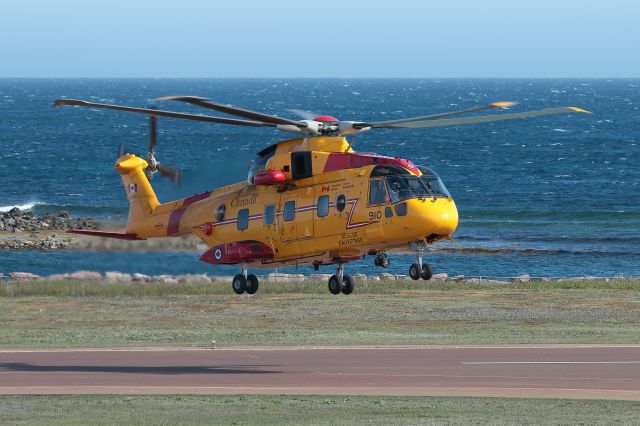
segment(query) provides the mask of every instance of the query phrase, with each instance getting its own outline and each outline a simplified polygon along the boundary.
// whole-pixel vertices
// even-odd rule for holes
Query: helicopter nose
[[[428,234],[448,235],[454,232],[458,224],[458,212],[454,201],[450,198],[440,198],[436,199],[416,200],[419,204],[416,206],[420,212],[420,219],[422,231]]]
[[[438,234],[443,235],[448,235],[452,233],[456,230],[458,223],[459,218],[457,209],[455,205],[451,199],[450,205],[440,215],[439,230]]]

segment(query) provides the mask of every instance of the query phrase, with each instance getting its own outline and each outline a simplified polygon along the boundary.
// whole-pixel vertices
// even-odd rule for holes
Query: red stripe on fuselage
[[[188,206],[194,203],[205,199],[209,197],[212,191],[206,191],[208,192],[199,193],[188,197],[184,199],[182,206],[171,212],[168,223],[167,228],[167,235],[171,236],[174,235],[179,235],[179,232],[181,220]]]
[[[331,153],[328,157],[323,172],[327,172],[362,167],[370,165],[392,165],[401,167],[406,169],[417,176],[419,172],[416,166],[408,160],[400,158],[396,158],[374,155],[361,154],[343,153]]]
[[[178,235],[180,226],[181,219],[184,214],[186,210],[186,207],[181,207],[171,212],[167,228],[167,235],[171,236],[174,235]]]
[[[191,196],[184,199],[184,201],[182,205],[184,207],[207,198],[211,195],[212,191],[206,191],[208,192],[199,193]]]

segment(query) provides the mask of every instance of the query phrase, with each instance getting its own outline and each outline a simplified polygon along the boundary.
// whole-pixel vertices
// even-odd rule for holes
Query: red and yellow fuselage
[[[227,186],[172,202],[160,204],[143,172],[147,162],[129,153],[117,161],[116,170],[121,174],[131,205],[126,234],[136,239],[194,234],[212,248],[200,257],[204,261],[215,264],[244,263],[259,267],[312,263],[317,265],[344,262],[390,249],[403,247],[414,241],[433,242],[450,237],[458,225],[458,213],[453,199],[449,195],[427,196],[417,178],[423,175],[420,169],[407,160],[354,152],[344,137],[317,137],[295,139],[279,143],[263,155],[261,169],[249,177],[250,181]],[[400,198],[393,187],[398,182],[408,182],[404,197]],[[399,178],[385,177],[384,173],[401,173]],[[412,190],[420,192],[421,196],[406,196]]]

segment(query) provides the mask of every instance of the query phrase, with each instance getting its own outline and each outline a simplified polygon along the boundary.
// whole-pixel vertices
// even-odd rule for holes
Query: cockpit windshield
[[[411,174],[402,168],[390,166],[378,166],[372,171],[370,183],[369,204],[374,205],[385,204],[389,202],[394,203],[400,202],[412,198],[445,198],[450,196],[446,188],[440,179],[432,170],[422,166],[418,166],[423,175],[419,177]]]
[[[276,150],[276,144],[260,151],[255,159],[251,163],[249,169],[248,178],[250,182],[252,178],[256,174],[265,171],[267,161],[275,154]]]
[[[428,189],[430,191],[437,197],[450,197],[450,194],[443,182],[435,172],[427,167],[418,165],[417,167],[422,173],[421,179]]]

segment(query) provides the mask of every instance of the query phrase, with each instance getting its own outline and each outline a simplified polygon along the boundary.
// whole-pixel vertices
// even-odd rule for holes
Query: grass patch
[[[214,424],[236,425],[257,424],[311,424],[315,425],[366,424],[382,425],[393,424],[490,424],[494,425],[515,424],[636,424],[640,403],[627,401],[603,401],[535,399],[431,397],[354,397],[230,395],[226,396],[91,396],[0,396],[0,423],[17,425],[24,424],[63,425],[86,424],[109,425],[132,424]]]
[[[56,281],[43,280],[29,281],[12,280],[2,282],[0,297],[48,296],[61,297],[77,297],[94,296],[115,297],[119,296],[144,297],[191,295],[196,296],[219,295],[234,295],[229,281],[218,280],[207,282],[189,282],[172,284],[147,282],[115,282],[70,280]],[[544,290],[597,289],[624,290],[640,292],[640,279],[601,279],[534,281],[527,283],[505,283],[493,281],[457,282],[398,280],[377,280],[357,278],[356,290],[357,294],[400,294],[429,291],[494,290],[507,288],[514,291],[527,290]],[[259,294],[327,294],[326,282],[307,279],[300,282],[269,282],[262,280]]]
[[[430,344],[600,343],[637,343],[640,324],[640,280],[586,280],[510,284],[484,283],[434,283],[419,281],[360,282],[354,295],[329,295],[324,282],[286,283],[262,283],[259,292],[254,296],[233,294],[228,282],[172,284],[144,283],[64,282],[4,282],[0,304],[0,348],[19,348],[146,346],[210,346],[214,339],[217,346],[260,345]]]

